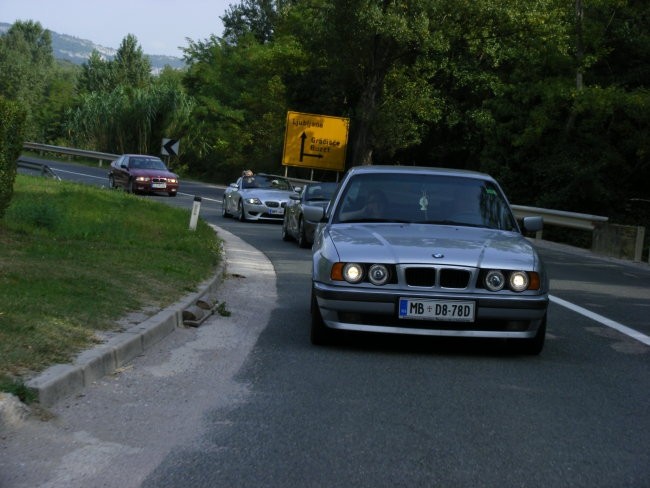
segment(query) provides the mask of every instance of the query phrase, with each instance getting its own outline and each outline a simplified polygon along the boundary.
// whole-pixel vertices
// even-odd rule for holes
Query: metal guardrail
[[[119,155],[110,153],[105,153],[80,149],[29,142],[25,142],[22,148],[42,152],[51,152],[55,153],[81,157],[98,160],[99,166],[102,166],[104,161],[113,161],[119,157]]]
[[[49,177],[61,182],[61,178],[53,172],[51,168],[46,164],[31,162],[20,159],[17,162],[18,167],[30,170],[37,171],[40,175],[44,177]]]
[[[514,205],[510,205],[517,219],[530,216],[542,216],[545,224],[576,229],[587,230],[593,231],[597,225],[608,222],[608,217],[562,211],[533,207]],[[538,238],[541,238],[541,231],[540,233]]]

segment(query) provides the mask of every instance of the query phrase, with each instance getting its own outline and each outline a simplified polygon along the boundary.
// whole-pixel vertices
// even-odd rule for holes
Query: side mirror
[[[301,200],[301,197],[299,195],[295,195],[293,194],[288,197],[292,200],[299,201]]]
[[[313,222],[326,222],[325,212],[323,208],[319,206],[306,205],[303,209],[303,214],[306,219]]]
[[[522,224],[525,231],[530,232],[540,232],[543,228],[543,218],[538,216],[533,216],[529,217],[524,217],[522,220]]]
[[[229,186],[232,188],[236,188],[234,189],[238,188],[237,183],[231,183]]]

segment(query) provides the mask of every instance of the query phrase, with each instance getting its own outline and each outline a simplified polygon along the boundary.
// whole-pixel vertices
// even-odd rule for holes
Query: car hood
[[[165,178],[178,178],[178,175],[169,171],[150,169],[131,169],[130,171],[131,175],[136,176],[158,177]]]
[[[475,267],[531,270],[539,266],[537,255],[532,245],[520,233],[490,229],[458,226],[422,224],[338,224],[330,226],[327,232],[339,255],[340,260],[344,262],[377,262],[403,264],[442,264]]]

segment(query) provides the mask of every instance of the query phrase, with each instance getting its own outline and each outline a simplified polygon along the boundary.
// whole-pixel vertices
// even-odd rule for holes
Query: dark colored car
[[[131,193],[166,193],[172,197],[176,197],[179,186],[179,179],[178,175],[170,171],[160,158],[148,155],[124,154],[111,163],[108,176],[110,188],[122,188]]]
[[[311,205],[304,209],[305,218],[320,222],[313,243],[311,341],[316,344],[328,343],[337,331],[346,330],[364,332],[426,336],[506,339],[526,354],[540,354],[545,340],[548,302],[548,278],[540,257],[522,231],[536,232],[542,229],[542,217],[524,217],[521,229],[499,184],[487,174],[436,168],[393,166],[359,166],[347,173],[327,210]]]
[[[296,240],[299,246],[302,248],[310,247],[313,243],[314,235],[318,222],[310,221],[304,217],[303,210],[305,206],[319,206],[324,209],[329,203],[339,183],[323,182],[317,183],[310,183],[306,185],[300,195],[292,195],[286,207],[282,229],[282,239],[287,241],[292,238]]]

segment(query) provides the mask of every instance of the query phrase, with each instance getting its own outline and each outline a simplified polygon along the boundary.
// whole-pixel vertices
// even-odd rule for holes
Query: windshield
[[[157,170],[166,171],[167,169],[164,163],[160,159],[154,158],[144,158],[132,157],[129,161],[129,168],[136,169],[150,169]]]
[[[333,218],[333,223],[370,222],[394,222],[473,226],[507,230],[518,230],[508,205],[499,188],[491,182],[479,178],[439,175],[431,175],[404,173],[391,173],[389,174],[362,174],[354,176],[348,181],[335,210]]]
[[[329,201],[334,193],[339,183],[318,183],[316,184],[310,184],[306,186],[305,191],[304,199],[307,201]]]
[[[293,187],[289,180],[281,177],[269,175],[256,175],[252,177],[244,177],[242,181],[242,188],[255,188],[270,189],[292,191]]]

